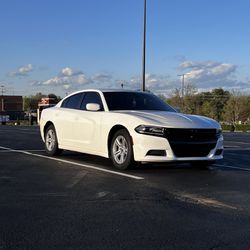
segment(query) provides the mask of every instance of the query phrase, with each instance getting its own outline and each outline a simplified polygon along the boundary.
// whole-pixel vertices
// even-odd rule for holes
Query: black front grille
[[[174,153],[176,157],[203,157],[207,156],[212,149],[215,148],[218,137],[216,133],[216,129],[185,129],[167,128],[165,131],[165,137],[167,138]]]

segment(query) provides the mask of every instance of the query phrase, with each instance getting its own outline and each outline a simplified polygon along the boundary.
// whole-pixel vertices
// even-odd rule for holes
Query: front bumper
[[[213,148],[207,152],[209,153],[204,156],[196,156],[193,152],[191,157],[186,155],[185,157],[176,156],[167,138],[146,135],[138,134],[133,134],[133,143],[134,157],[135,161],[144,162],[160,162],[183,161],[207,161],[205,160],[212,161],[219,160],[223,158],[223,136],[220,136],[217,141],[214,148]],[[164,154],[156,155],[149,155],[149,151],[164,152]]]

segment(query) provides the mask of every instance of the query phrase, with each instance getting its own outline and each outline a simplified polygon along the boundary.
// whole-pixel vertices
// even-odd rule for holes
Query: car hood
[[[214,120],[210,118],[202,116],[195,115],[191,115],[180,113],[175,112],[159,111],[115,111],[115,113],[124,114],[131,116],[134,116],[134,118],[140,119],[144,126],[145,125],[152,125],[169,127],[180,128],[220,128],[220,124]]]

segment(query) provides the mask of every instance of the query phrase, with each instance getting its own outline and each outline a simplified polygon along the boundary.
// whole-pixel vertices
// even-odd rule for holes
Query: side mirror
[[[86,106],[86,110],[89,111],[99,111],[101,108],[99,104],[95,103],[88,103]]]

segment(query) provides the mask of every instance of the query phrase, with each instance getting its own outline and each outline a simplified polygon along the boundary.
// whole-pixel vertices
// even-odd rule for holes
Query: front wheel
[[[117,131],[114,136],[111,143],[110,153],[112,162],[115,167],[120,170],[125,170],[132,167],[134,164],[134,158],[133,153],[132,142],[131,138],[129,134],[126,129],[122,129],[118,131]]]
[[[46,129],[45,136],[45,150],[47,153],[48,154],[52,156],[57,155],[59,155],[62,151],[62,150],[58,148],[58,142],[56,133],[55,128],[53,125],[51,125]]]

